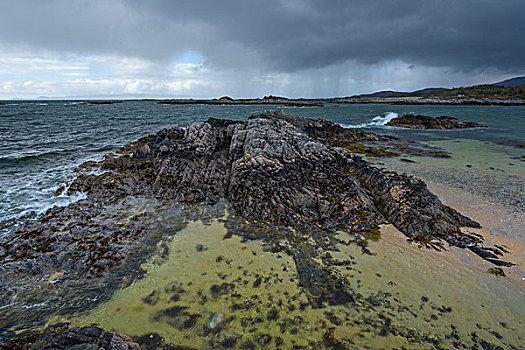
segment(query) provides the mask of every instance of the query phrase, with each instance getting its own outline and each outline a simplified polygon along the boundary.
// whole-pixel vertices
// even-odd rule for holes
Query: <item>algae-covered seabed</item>
[[[73,326],[95,325],[132,336],[151,347],[160,346],[199,348],[293,348],[415,348],[476,348],[491,349],[523,348],[525,341],[525,300],[522,287],[511,281],[469,268],[453,258],[454,252],[432,252],[409,245],[401,234],[391,226],[382,226],[382,239],[369,242],[368,247],[374,255],[364,254],[362,248],[355,244],[344,244],[355,238],[346,233],[339,233],[337,251],[330,251],[333,261],[352,262],[332,266],[345,277],[355,293],[355,301],[346,305],[327,305],[323,308],[311,309],[306,290],[300,287],[293,258],[285,253],[271,253],[262,240],[247,240],[231,231],[246,229],[244,224],[236,224],[227,216],[207,221],[190,221],[184,229],[158,243],[158,253],[142,265],[146,272],[144,277],[117,291],[110,300],[89,311],[83,313],[52,318],[48,324],[66,320]]]

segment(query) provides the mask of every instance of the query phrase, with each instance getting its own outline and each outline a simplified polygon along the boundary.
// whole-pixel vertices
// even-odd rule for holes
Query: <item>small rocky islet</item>
[[[407,114],[394,118],[386,124],[387,126],[416,129],[436,129],[449,130],[453,129],[476,128],[486,128],[486,125],[470,121],[464,121],[457,118],[445,116],[435,117],[437,118],[422,115]]]
[[[393,138],[359,130],[347,129],[325,120],[313,120],[290,116],[278,110],[252,114],[246,122],[213,119],[192,124],[185,129],[174,127],[143,138],[125,146],[102,161],[84,163],[77,170],[78,175],[67,189],[68,193],[84,192],[88,197],[65,208],[53,208],[35,222],[27,222],[0,245],[2,306],[15,304],[16,288],[27,288],[28,281],[34,282],[34,287],[42,289],[39,280],[47,283],[43,293],[23,302],[41,306],[38,311],[23,307],[0,319],[0,333],[14,340],[6,347],[37,348],[46,345],[56,348],[67,348],[75,344],[90,348],[89,344],[117,349],[139,347],[129,338],[94,327],[74,328],[49,328],[39,335],[31,334],[17,340],[16,330],[43,323],[55,305],[76,305],[64,308],[63,313],[89,308],[110,297],[111,292],[143,275],[139,264],[154,253],[148,242],[159,242],[163,235],[176,234],[191,218],[203,220],[217,216],[217,212],[229,211],[247,226],[244,231],[230,230],[248,240],[263,240],[269,252],[291,255],[296,266],[298,286],[307,292],[307,306],[318,309],[333,305],[374,305],[378,300],[364,299],[335,267],[342,264],[331,257],[330,251],[337,251],[338,232],[346,232],[354,237],[351,243],[360,246],[364,253],[372,254],[367,247],[367,240],[380,237],[379,225],[392,224],[409,239],[427,247],[441,249],[444,243],[469,250],[497,266],[505,267],[512,264],[501,259],[505,248],[484,246],[482,236],[461,229],[465,227],[479,228],[479,224],[442,204],[419,178],[374,167],[355,153],[356,146],[376,142],[392,142]],[[156,220],[148,218],[146,207],[150,208],[173,202],[175,209],[166,212],[166,221],[173,225],[165,228]],[[130,212],[126,209],[137,200],[144,201],[143,211]],[[345,348],[327,332],[325,346]],[[81,297],[65,292],[73,286],[87,289]],[[206,326],[211,329],[219,321],[216,314]]]

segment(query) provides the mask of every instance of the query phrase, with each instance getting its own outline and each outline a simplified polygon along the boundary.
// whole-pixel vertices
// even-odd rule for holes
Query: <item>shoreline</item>
[[[431,192],[435,193],[443,203],[461,212],[479,222],[484,230],[491,232],[489,235],[515,241],[525,245],[525,230],[519,219],[524,217],[525,211],[520,211],[519,208],[495,202],[489,198],[479,195],[475,195],[463,190],[444,183],[439,183],[422,177]]]
[[[422,257],[437,259],[444,262],[449,266],[453,266],[457,269],[462,269],[475,272],[482,275],[487,275],[491,274],[490,269],[498,267],[486,261],[481,259],[476,255],[453,246],[449,246],[442,250],[425,249],[423,250],[416,244],[410,243],[401,232],[391,225],[385,225],[381,227],[381,239],[376,243],[395,246],[408,252],[409,251]],[[521,288],[525,286],[525,248],[524,244],[504,237],[491,235],[482,229],[469,229],[469,232],[473,232],[482,236],[487,244],[497,244],[508,249],[508,253],[504,254],[506,258],[512,261],[517,265],[505,268],[505,276],[492,276],[495,278],[501,278],[511,284]],[[446,265],[441,263],[439,267],[441,273],[447,272],[441,269]]]
[[[506,276],[502,278],[522,287],[525,285],[525,233],[520,218],[524,218],[525,212],[520,212],[518,208],[512,208],[501,203],[495,203],[488,198],[472,194],[464,190],[429,180],[423,179],[431,192],[436,194],[443,203],[466,215],[481,224],[481,229],[471,228],[465,230],[481,235],[486,245],[497,245],[505,247],[508,251],[504,256],[517,265],[505,268]],[[425,254],[438,255],[452,262],[456,262],[476,271],[487,273],[488,269],[495,266],[471,253],[467,253],[450,245],[444,252],[438,252],[428,249],[424,252]],[[395,238],[400,241],[405,237],[396,229]],[[412,246],[405,238],[405,246]]]
[[[267,99],[254,98],[244,99],[194,99],[190,98],[186,99],[142,99],[138,98],[122,99],[41,99],[13,101],[3,100],[0,102],[0,106],[6,106],[11,102],[15,103],[55,102],[74,101],[81,105],[107,105],[125,102],[132,102],[137,101],[152,102],[164,105],[191,105],[240,106],[244,105],[253,106],[272,106],[295,107],[325,107],[326,105],[349,104],[375,104],[398,105],[437,105],[460,106],[525,106],[525,99],[470,98],[374,98],[330,97],[332,98],[299,98],[295,99],[291,98]]]
[[[155,100],[158,104],[173,105],[262,105],[292,107],[323,107],[329,104],[377,104],[400,105],[452,105],[497,106],[525,106],[525,100],[521,99],[505,99],[483,98],[344,98],[335,97],[333,98],[315,98],[309,99],[305,98],[295,99],[289,99],[285,98],[277,99],[188,99],[166,100]]]
[[[326,102],[328,103],[351,104],[378,104],[401,105],[452,105],[457,106],[461,105],[478,106],[525,106],[525,100],[521,99],[501,99],[479,98],[341,98],[329,99],[333,102]]]

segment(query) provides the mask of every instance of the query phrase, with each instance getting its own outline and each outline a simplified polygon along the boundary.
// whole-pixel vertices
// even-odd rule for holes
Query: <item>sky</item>
[[[525,0],[258,0],[0,0],[0,99],[57,97],[114,98],[212,98],[227,95],[237,98],[260,97],[270,94],[291,97],[319,97],[346,96],[383,90],[410,91],[427,87],[452,87],[494,82],[525,74]]]

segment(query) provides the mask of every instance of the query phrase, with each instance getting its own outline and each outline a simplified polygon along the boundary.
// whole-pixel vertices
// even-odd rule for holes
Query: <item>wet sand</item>
[[[495,236],[511,240],[519,243],[525,246],[525,211],[517,208],[498,203],[486,197],[471,194],[466,191],[430,181],[425,179],[429,189],[438,196],[443,203],[452,207],[467,216],[480,223],[484,230],[490,236]]]
[[[441,201],[481,224],[482,229],[475,229],[469,228],[468,230],[483,236],[487,245],[492,245],[496,244],[505,247],[509,252],[503,258],[517,265],[503,269],[509,279],[525,288],[525,212],[515,208],[496,203],[485,197],[476,196],[462,190],[439,184],[426,180],[429,189],[439,197]],[[449,247],[450,251],[454,253],[455,259],[459,259],[464,264],[480,271],[486,271],[493,266],[488,262],[465,250]]]

